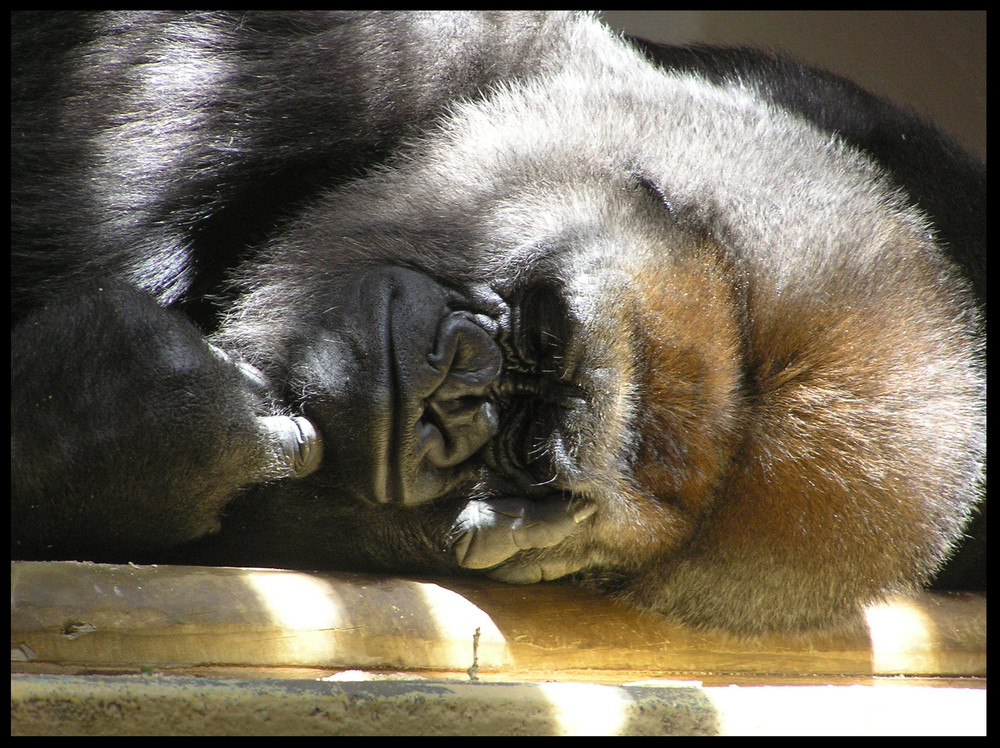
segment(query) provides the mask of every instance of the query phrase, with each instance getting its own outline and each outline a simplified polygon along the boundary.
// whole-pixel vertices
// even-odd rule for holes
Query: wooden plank
[[[275,570],[165,566],[121,566],[63,562],[11,562],[11,660],[99,666],[247,666],[466,672],[471,667],[493,674],[592,672],[598,681],[603,673],[693,677],[723,673],[784,676],[849,675],[986,676],[986,595],[924,595],[871,608],[865,618],[839,630],[744,639],[687,628],[563,584],[521,587],[466,580],[417,581],[388,577]]]

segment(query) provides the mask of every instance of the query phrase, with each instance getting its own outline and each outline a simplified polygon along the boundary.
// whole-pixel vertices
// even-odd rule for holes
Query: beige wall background
[[[782,51],[803,62],[828,69],[927,116],[974,154],[986,159],[986,11],[604,11],[601,16],[612,28],[656,41],[677,44],[697,42],[758,46]]]

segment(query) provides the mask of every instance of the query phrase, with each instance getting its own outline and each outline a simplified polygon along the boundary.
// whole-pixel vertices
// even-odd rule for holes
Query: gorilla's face
[[[324,465],[305,482],[327,495],[351,497],[359,502],[415,505],[453,497],[566,497],[580,505],[613,506],[605,533],[631,533],[630,518],[653,516],[662,529],[654,542],[681,542],[690,531],[688,517],[727,463],[735,421],[738,357],[732,283],[715,242],[680,225],[656,188],[644,176],[625,168],[594,173],[586,158],[566,159],[559,184],[527,178],[523,169],[491,173],[485,168],[449,190],[428,188],[423,170],[400,170],[368,179],[332,196],[290,234],[246,307],[289,310],[286,317],[244,318],[229,331],[243,331],[243,352],[285,388],[281,398],[316,424],[324,436]],[[635,521],[636,543],[652,541]],[[602,534],[601,513],[592,532]]]
[[[558,495],[580,506],[605,507],[617,523],[630,516],[656,516],[665,529],[655,542],[681,542],[691,529],[684,515],[697,506],[726,463],[733,425],[736,355],[728,348],[736,337],[716,295],[729,293],[720,282],[705,286],[705,272],[690,276],[684,267],[636,268],[615,258],[626,237],[605,232],[584,251],[551,246],[533,273],[497,284],[460,287],[413,270],[390,265],[347,276],[324,299],[317,323],[301,327],[283,377],[287,398],[322,431],[325,446],[324,466],[304,482],[330,496],[349,496],[361,502],[412,505],[450,498],[513,497],[537,501]],[[603,514],[594,520],[595,532],[621,536],[622,527],[604,527]],[[716,344],[695,339],[701,332]]]
[[[729,458],[737,422],[740,361],[739,290],[725,252],[696,221],[681,218],[654,179],[659,155],[643,156],[626,135],[650,131],[648,121],[624,122],[605,139],[568,136],[550,90],[533,110],[528,93],[492,112],[480,107],[458,112],[446,135],[422,144],[414,155],[328,196],[289,229],[257,274],[238,318],[224,332],[223,346],[238,349],[283,387],[282,400],[317,424],[325,443],[324,465],[308,482],[328,495],[348,495],[362,502],[416,505],[448,497],[569,496],[580,505],[613,506],[604,531],[600,512],[594,530],[665,546],[683,540]],[[566,107],[594,107],[570,85]]]

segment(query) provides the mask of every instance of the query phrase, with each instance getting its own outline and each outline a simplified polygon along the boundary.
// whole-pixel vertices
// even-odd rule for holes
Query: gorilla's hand
[[[13,552],[24,558],[51,558],[50,545],[68,556],[92,559],[135,558],[139,555],[217,532],[224,507],[247,486],[288,478],[299,478],[317,469],[322,458],[322,445],[312,423],[301,417],[282,415],[271,392],[271,385],[260,372],[206,342],[200,331],[183,316],[161,307],[152,296],[134,288],[112,283],[86,285],[36,310],[11,330],[11,512],[20,527],[12,539]]]
[[[283,478],[302,478],[316,471],[322,462],[323,444],[320,434],[311,421],[299,415],[272,415],[256,417],[256,421],[269,456],[264,471],[264,477],[268,479]],[[268,400],[272,389],[271,383],[259,369],[231,355],[219,347],[210,344],[211,351],[227,364],[234,367],[239,374],[243,385],[262,402]]]
[[[551,547],[563,541],[575,531],[578,526],[594,513],[596,506],[576,503],[569,499],[557,497],[538,501],[514,498],[470,501],[456,519],[452,529],[452,550],[459,565],[471,569],[490,569],[489,577],[511,583],[529,583],[561,577],[581,568],[571,557],[515,557],[520,551]]]

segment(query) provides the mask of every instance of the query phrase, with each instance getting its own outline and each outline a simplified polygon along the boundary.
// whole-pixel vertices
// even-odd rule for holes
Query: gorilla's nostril
[[[424,421],[426,428],[418,446],[426,461],[437,467],[452,467],[462,463],[473,455],[497,434],[499,421],[495,404],[485,400],[458,404],[454,401],[440,402],[433,400],[428,403]],[[427,439],[426,434],[435,434],[435,439]]]
[[[435,351],[427,358],[430,364],[447,375],[434,394],[439,399],[457,399],[470,396],[484,396],[499,376],[502,363],[500,349],[487,332],[466,312],[453,312],[444,318],[439,328]]]
[[[433,423],[441,438],[429,440],[421,451],[426,461],[437,467],[451,467],[462,463],[474,454],[497,433],[499,420],[495,404],[486,398],[499,376],[502,360],[499,348],[486,331],[466,312],[454,312],[445,317],[439,328],[435,351],[429,356],[429,362],[445,375],[438,387],[426,400],[424,419]]]

